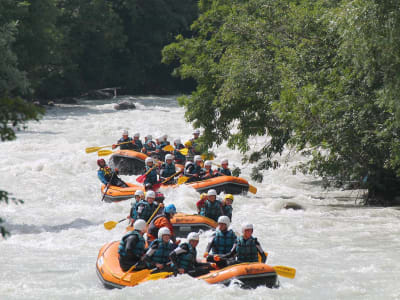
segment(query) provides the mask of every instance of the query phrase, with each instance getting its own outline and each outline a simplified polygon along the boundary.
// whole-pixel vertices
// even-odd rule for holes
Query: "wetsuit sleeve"
[[[136,235],[131,235],[133,236],[128,237],[126,241],[126,245],[125,248],[127,255],[128,258],[131,259],[139,260],[141,258],[134,254],[133,255],[133,250],[135,247],[138,241],[138,239]]]
[[[186,245],[183,245],[176,248],[176,249],[171,252],[169,256],[174,265],[178,268],[180,267],[180,266],[177,260],[178,255],[189,252],[188,251],[188,249]]]
[[[158,247],[158,242],[156,239],[151,245],[145,255],[145,260],[151,260],[148,258],[151,258],[157,249]]]
[[[262,263],[265,263],[267,259],[266,255],[265,255],[264,251],[261,246],[257,239],[256,240],[256,247],[258,251],[261,256],[261,259]]]
[[[97,172],[98,177],[103,184],[107,185],[108,183],[106,179],[105,180],[104,172],[100,170],[98,170],[98,174]]]
[[[206,247],[205,252],[209,253],[214,243],[215,235],[215,233],[213,233],[212,237]]]

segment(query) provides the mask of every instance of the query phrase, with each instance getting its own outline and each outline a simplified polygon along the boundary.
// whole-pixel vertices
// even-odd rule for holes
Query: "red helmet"
[[[105,165],[106,163],[104,159],[102,158],[100,159],[98,159],[97,162],[98,166],[100,167]]]

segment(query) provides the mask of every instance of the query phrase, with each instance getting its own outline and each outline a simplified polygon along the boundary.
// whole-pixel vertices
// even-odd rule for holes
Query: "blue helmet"
[[[170,213],[168,214],[173,213],[175,214],[176,212],[176,208],[174,204],[168,204],[170,205],[166,206],[164,211],[166,212],[164,213]]]

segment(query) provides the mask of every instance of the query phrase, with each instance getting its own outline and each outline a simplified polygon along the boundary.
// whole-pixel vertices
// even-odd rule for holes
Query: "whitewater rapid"
[[[156,137],[167,133],[170,141],[179,136],[184,142],[191,137],[193,127],[184,120],[184,109],[178,106],[175,97],[124,97],[111,101],[84,101],[76,105],[61,105],[50,109],[40,122],[29,122],[26,130],[17,133],[18,140],[0,143],[0,188],[25,201],[22,205],[0,203],[0,214],[12,236],[5,240],[0,239],[0,299],[128,299],[285,299],[400,299],[400,209],[365,207],[359,205],[362,191],[323,190],[319,178],[292,173],[291,168],[303,158],[297,155],[287,158],[287,151],[281,159],[282,165],[278,170],[264,171],[264,181],[261,185],[250,180],[251,165],[241,165],[241,155],[223,145],[215,150],[217,162],[224,157],[229,157],[231,167],[238,166],[243,170],[241,175],[258,188],[257,195],[235,196],[232,228],[239,232],[241,223],[245,221],[254,222],[254,234],[268,253],[268,263],[272,265],[286,265],[297,269],[296,279],[280,278],[281,288],[273,290],[261,287],[254,290],[243,290],[234,285],[228,287],[213,285],[185,276],[145,283],[136,287],[119,290],[105,290],[96,276],[95,263],[99,249],[104,243],[121,238],[125,228],[124,223],[119,224],[114,230],[108,231],[102,226],[105,221],[121,219],[129,214],[130,201],[110,204],[101,202],[100,183],[97,177],[96,154],[85,154],[85,147],[108,145],[116,142],[125,128],[131,133],[140,132],[142,138],[149,133]],[[199,194],[189,188],[183,186],[167,192],[165,202],[175,204],[180,212],[194,213]],[[119,111],[113,109],[114,101],[127,99],[137,103],[137,110]],[[210,232],[202,233],[198,251],[199,257],[204,251]],[[282,207],[288,202],[294,202],[303,206],[304,210],[287,210]],[[122,176],[124,180],[134,182],[135,176]],[[258,138],[253,144],[260,144],[264,138]]]

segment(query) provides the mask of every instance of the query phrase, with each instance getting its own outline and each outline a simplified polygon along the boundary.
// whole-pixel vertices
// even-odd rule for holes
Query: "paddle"
[[[191,177],[184,176],[182,176],[178,178],[177,184],[179,185],[184,183]]]
[[[186,156],[188,153],[188,148],[185,148],[177,150],[182,154]]]
[[[104,228],[108,230],[113,230],[111,229],[115,228],[118,223],[122,223],[121,222],[126,220],[126,218],[119,220],[118,222],[114,221],[109,221],[104,223]]]
[[[97,151],[103,148],[107,147],[111,147],[114,145],[107,145],[105,146],[93,147],[89,147],[85,149],[86,153],[92,153]],[[115,145],[117,146],[124,144],[131,143],[133,142],[131,141],[127,141],[129,142],[125,142],[117,144]]]
[[[277,274],[283,277],[289,278],[293,279],[294,278],[296,273],[296,269],[290,267],[284,266],[273,266],[273,268]]]
[[[170,152],[174,150],[174,147],[172,145],[168,145],[162,148],[163,151]]]
[[[109,182],[108,183],[105,189],[104,190],[103,196],[101,200],[103,202],[107,192],[111,184],[111,182],[116,173],[117,172],[113,172]]]
[[[179,171],[167,178],[163,181],[161,183],[155,184],[153,185],[153,189],[157,190],[158,189],[159,189],[161,185],[167,182],[177,175],[183,171],[184,170],[181,170]]]
[[[258,193],[257,192],[257,188],[254,186],[250,184],[249,185],[249,192],[253,193],[254,194]]]
[[[113,151],[109,150],[101,150],[99,151],[98,152],[98,156],[107,156],[114,153]]]
[[[146,177],[151,171],[157,167],[157,164],[156,164],[151,168],[144,174],[136,178],[136,181],[140,183],[143,183],[145,181]]]
[[[147,220],[146,224],[148,225],[157,213],[162,205],[162,203],[160,203],[149,219]]]

